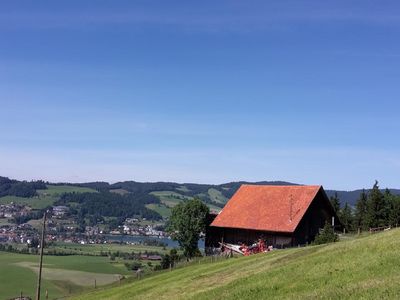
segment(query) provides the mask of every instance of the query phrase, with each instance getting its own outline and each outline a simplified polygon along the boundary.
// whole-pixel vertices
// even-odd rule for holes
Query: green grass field
[[[154,195],[160,199],[161,203],[165,205],[166,211],[162,206],[160,207],[154,207],[156,208],[148,207],[160,213],[163,217],[168,215],[168,217],[171,213],[166,210],[169,210],[181,202],[185,200],[189,200],[194,198],[193,197],[182,195],[176,192],[172,191],[160,191],[156,192],[151,192],[150,194]],[[207,205],[210,209],[210,210],[219,212],[222,208],[215,206],[211,204],[207,204]],[[219,196],[220,192],[214,189],[210,189],[210,190],[214,190],[210,193],[213,194],[213,197],[218,197],[218,200],[223,198],[219,198],[222,194]],[[219,194],[215,193],[218,192]]]
[[[164,204],[157,204],[151,203],[153,204],[147,204],[146,207],[150,209],[155,211],[161,215],[164,219],[170,217],[171,213],[171,209]]]
[[[165,272],[131,283],[121,286],[83,294],[72,299],[216,299],[398,299],[400,292],[400,267],[400,230],[396,229],[391,231],[331,244],[284,250],[277,250],[269,253],[205,263],[195,264],[187,267]]]
[[[159,191],[149,193],[159,198],[162,203],[171,208],[178,204],[182,201],[185,200],[189,200],[193,198],[191,197],[182,195],[176,192],[172,191]]]
[[[13,196],[5,196],[0,198],[0,204],[8,204],[12,202],[18,204],[22,204],[30,207],[34,209],[41,209],[52,205],[63,193],[72,192],[80,193],[87,192],[97,192],[96,190],[84,187],[70,186],[63,186],[47,185],[48,189],[44,190],[37,190],[38,196],[30,198],[26,198]]]
[[[190,192],[190,189],[186,186],[183,185],[175,189],[182,192]]]
[[[27,198],[12,196],[5,196],[0,198],[0,204],[8,204],[12,202],[17,203],[15,204],[20,204],[28,206],[34,209],[40,209],[44,208],[53,204],[56,199],[54,197],[48,196],[41,196],[37,197]]]
[[[84,244],[86,245],[70,243],[56,242],[55,244],[49,247],[49,249],[63,250],[65,251],[72,252],[75,254],[86,255],[84,254],[93,255],[100,255],[101,252],[107,252],[109,251],[114,252],[118,251],[128,253],[134,252],[136,253],[143,252],[141,253],[148,252],[154,252],[165,253],[170,250],[162,247],[150,246],[141,245],[107,244]]]
[[[116,193],[122,195],[129,194],[129,191],[128,191],[124,189],[110,189],[110,192]]]
[[[222,204],[226,204],[228,200],[221,192],[213,188],[210,188],[208,191],[208,193],[210,197],[211,200]]]
[[[133,274],[125,268],[122,262],[111,263],[107,257],[84,256],[44,256],[43,281],[43,300],[46,288],[48,290],[50,299],[57,298],[81,291],[93,288],[95,279],[97,285],[110,284],[119,280],[119,276]],[[0,252],[0,299],[6,299],[18,296],[22,290],[24,295],[34,296],[37,277],[37,268],[39,256]]]
[[[65,185],[47,185],[47,189],[43,190],[39,190],[37,191],[39,195],[59,196],[63,194],[64,193],[69,193],[73,192],[77,193],[94,192],[98,192],[95,190],[90,188],[84,187],[73,186]]]

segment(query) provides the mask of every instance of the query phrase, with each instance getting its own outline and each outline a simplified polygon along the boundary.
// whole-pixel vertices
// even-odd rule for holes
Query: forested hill
[[[206,203],[212,208],[218,209],[222,208],[238,189],[243,184],[270,185],[296,185],[293,183],[278,181],[247,182],[243,181],[226,183],[218,185],[208,184],[183,183],[167,182],[145,182],[125,181],[112,184],[104,182],[92,182],[88,183],[74,184],[79,186],[92,188],[101,191],[107,191],[119,193],[147,193],[158,197],[162,202],[168,206],[173,206],[175,202],[195,197],[199,198]]]
[[[168,182],[147,182],[125,181],[112,184],[105,182],[71,183],[52,183],[40,181],[30,181],[32,182],[12,180],[6,177],[0,177],[0,196],[11,195],[23,197],[31,197],[36,195],[36,190],[46,188],[46,184],[76,186],[90,188],[102,192],[111,192],[123,195],[130,194],[143,195],[148,194],[161,200],[161,205],[171,207],[180,201],[194,197],[200,198],[213,209],[217,210],[223,207],[242,184],[271,185],[297,185],[294,183],[279,181],[271,181],[249,182],[245,181],[231,182],[217,185],[211,184],[182,183]],[[346,191],[326,190],[329,197],[337,193],[342,204],[348,203],[353,206],[359,197],[362,190]],[[400,189],[389,189],[393,194],[400,195]]]
[[[121,192],[145,192],[160,195],[164,194],[168,191],[179,197],[178,194],[184,198],[197,196],[207,203],[208,203],[221,207],[226,203],[239,188],[243,184],[270,185],[298,185],[295,183],[280,181],[271,181],[249,182],[245,181],[231,182],[217,185],[209,184],[182,183],[168,182],[147,182],[126,181],[122,182],[118,182],[114,184],[110,184],[106,182],[96,182],[73,184],[74,185],[93,188],[99,190],[103,190]],[[337,193],[342,204],[348,203],[349,205],[354,206],[362,191],[362,189],[358,189],[353,191],[325,190],[329,198],[330,197]],[[391,189],[390,190],[393,195],[400,195],[400,189]],[[370,189],[366,187],[365,191],[368,192]],[[372,188],[373,183],[371,183]]]
[[[28,197],[32,197],[37,195],[37,190],[42,189],[46,189],[46,184],[42,181],[30,181],[32,182],[14,180],[9,178],[0,176],[0,197],[7,196]]]

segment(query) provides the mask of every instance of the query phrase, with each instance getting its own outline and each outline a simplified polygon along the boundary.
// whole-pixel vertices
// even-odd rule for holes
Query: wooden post
[[[361,231],[359,227],[358,230],[358,235],[360,235]]]
[[[36,296],[36,300],[40,300],[41,281],[42,270],[43,256],[44,241],[45,235],[45,228],[46,216],[46,212],[44,212],[43,218],[42,231],[40,247],[40,254],[39,271],[37,285]]]
[[[94,280],[94,287],[96,290],[97,287],[97,283],[95,278]]]

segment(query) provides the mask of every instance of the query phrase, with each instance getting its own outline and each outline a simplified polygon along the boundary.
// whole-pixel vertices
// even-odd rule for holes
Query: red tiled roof
[[[292,186],[242,185],[229,201],[210,226],[247,229],[278,232],[294,232],[297,226],[311,203],[322,186]]]

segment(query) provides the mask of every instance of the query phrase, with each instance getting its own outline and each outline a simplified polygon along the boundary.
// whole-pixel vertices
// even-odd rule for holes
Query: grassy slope
[[[400,267],[400,228],[391,231],[348,241],[327,245],[276,251],[271,253],[226,260],[216,263],[203,263],[146,278],[140,281],[113,288],[82,295],[74,299],[264,299],[268,298],[289,299],[308,299],[312,298],[333,299],[347,298],[356,299],[397,298],[400,293]]]
[[[179,203],[184,200],[189,200],[193,198],[191,197],[182,195],[176,192],[172,191],[158,191],[149,193],[159,198],[161,202],[169,207],[173,207]]]
[[[30,198],[26,198],[13,196],[8,196],[0,197],[0,204],[7,204],[12,202],[29,206],[34,209],[41,209],[52,205],[63,193],[72,192],[80,193],[87,192],[97,192],[96,190],[84,187],[70,186],[65,186],[61,185],[59,186],[51,185],[47,185],[48,189],[44,190],[37,190],[38,196]]]
[[[149,193],[159,198],[162,204],[156,206],[154,205],[147,205],[148,208],[153,210],[157,212],[165,218],[171,216],[171,209],[182,201],[187,200],[193,199],[193,197],[183,195],[173,191],[159,191],[155,192]],[[226,198],[218,191],[214,189],[210,189],[209,192],[210,197],[214,200],[222,203]],[[210,204],[206,205],[213,211],[219,212],[222,208]]]
[[[221,192],[213,188],[210,188],[208,191],[208,193],[210,197],[211,200],[222,204],[226,204],[228,200]]]
[[[65,185],[58,185],[60,186],[52,185],[47,185],[47,189],[45,190],[38,190],[38,193],[41,194],[55,195],[59,196],[64,193],[77,192],[75,193],[94,192],[98,192],[95,190],[90,188],[84,187],[73,186]]]
[[[161,215],[164,219],[170,217],[171,213],[171,209],[163,204],[157,204],[153,203],[151,204],[147,204],[146,207],[150,209],[155,211]]]

